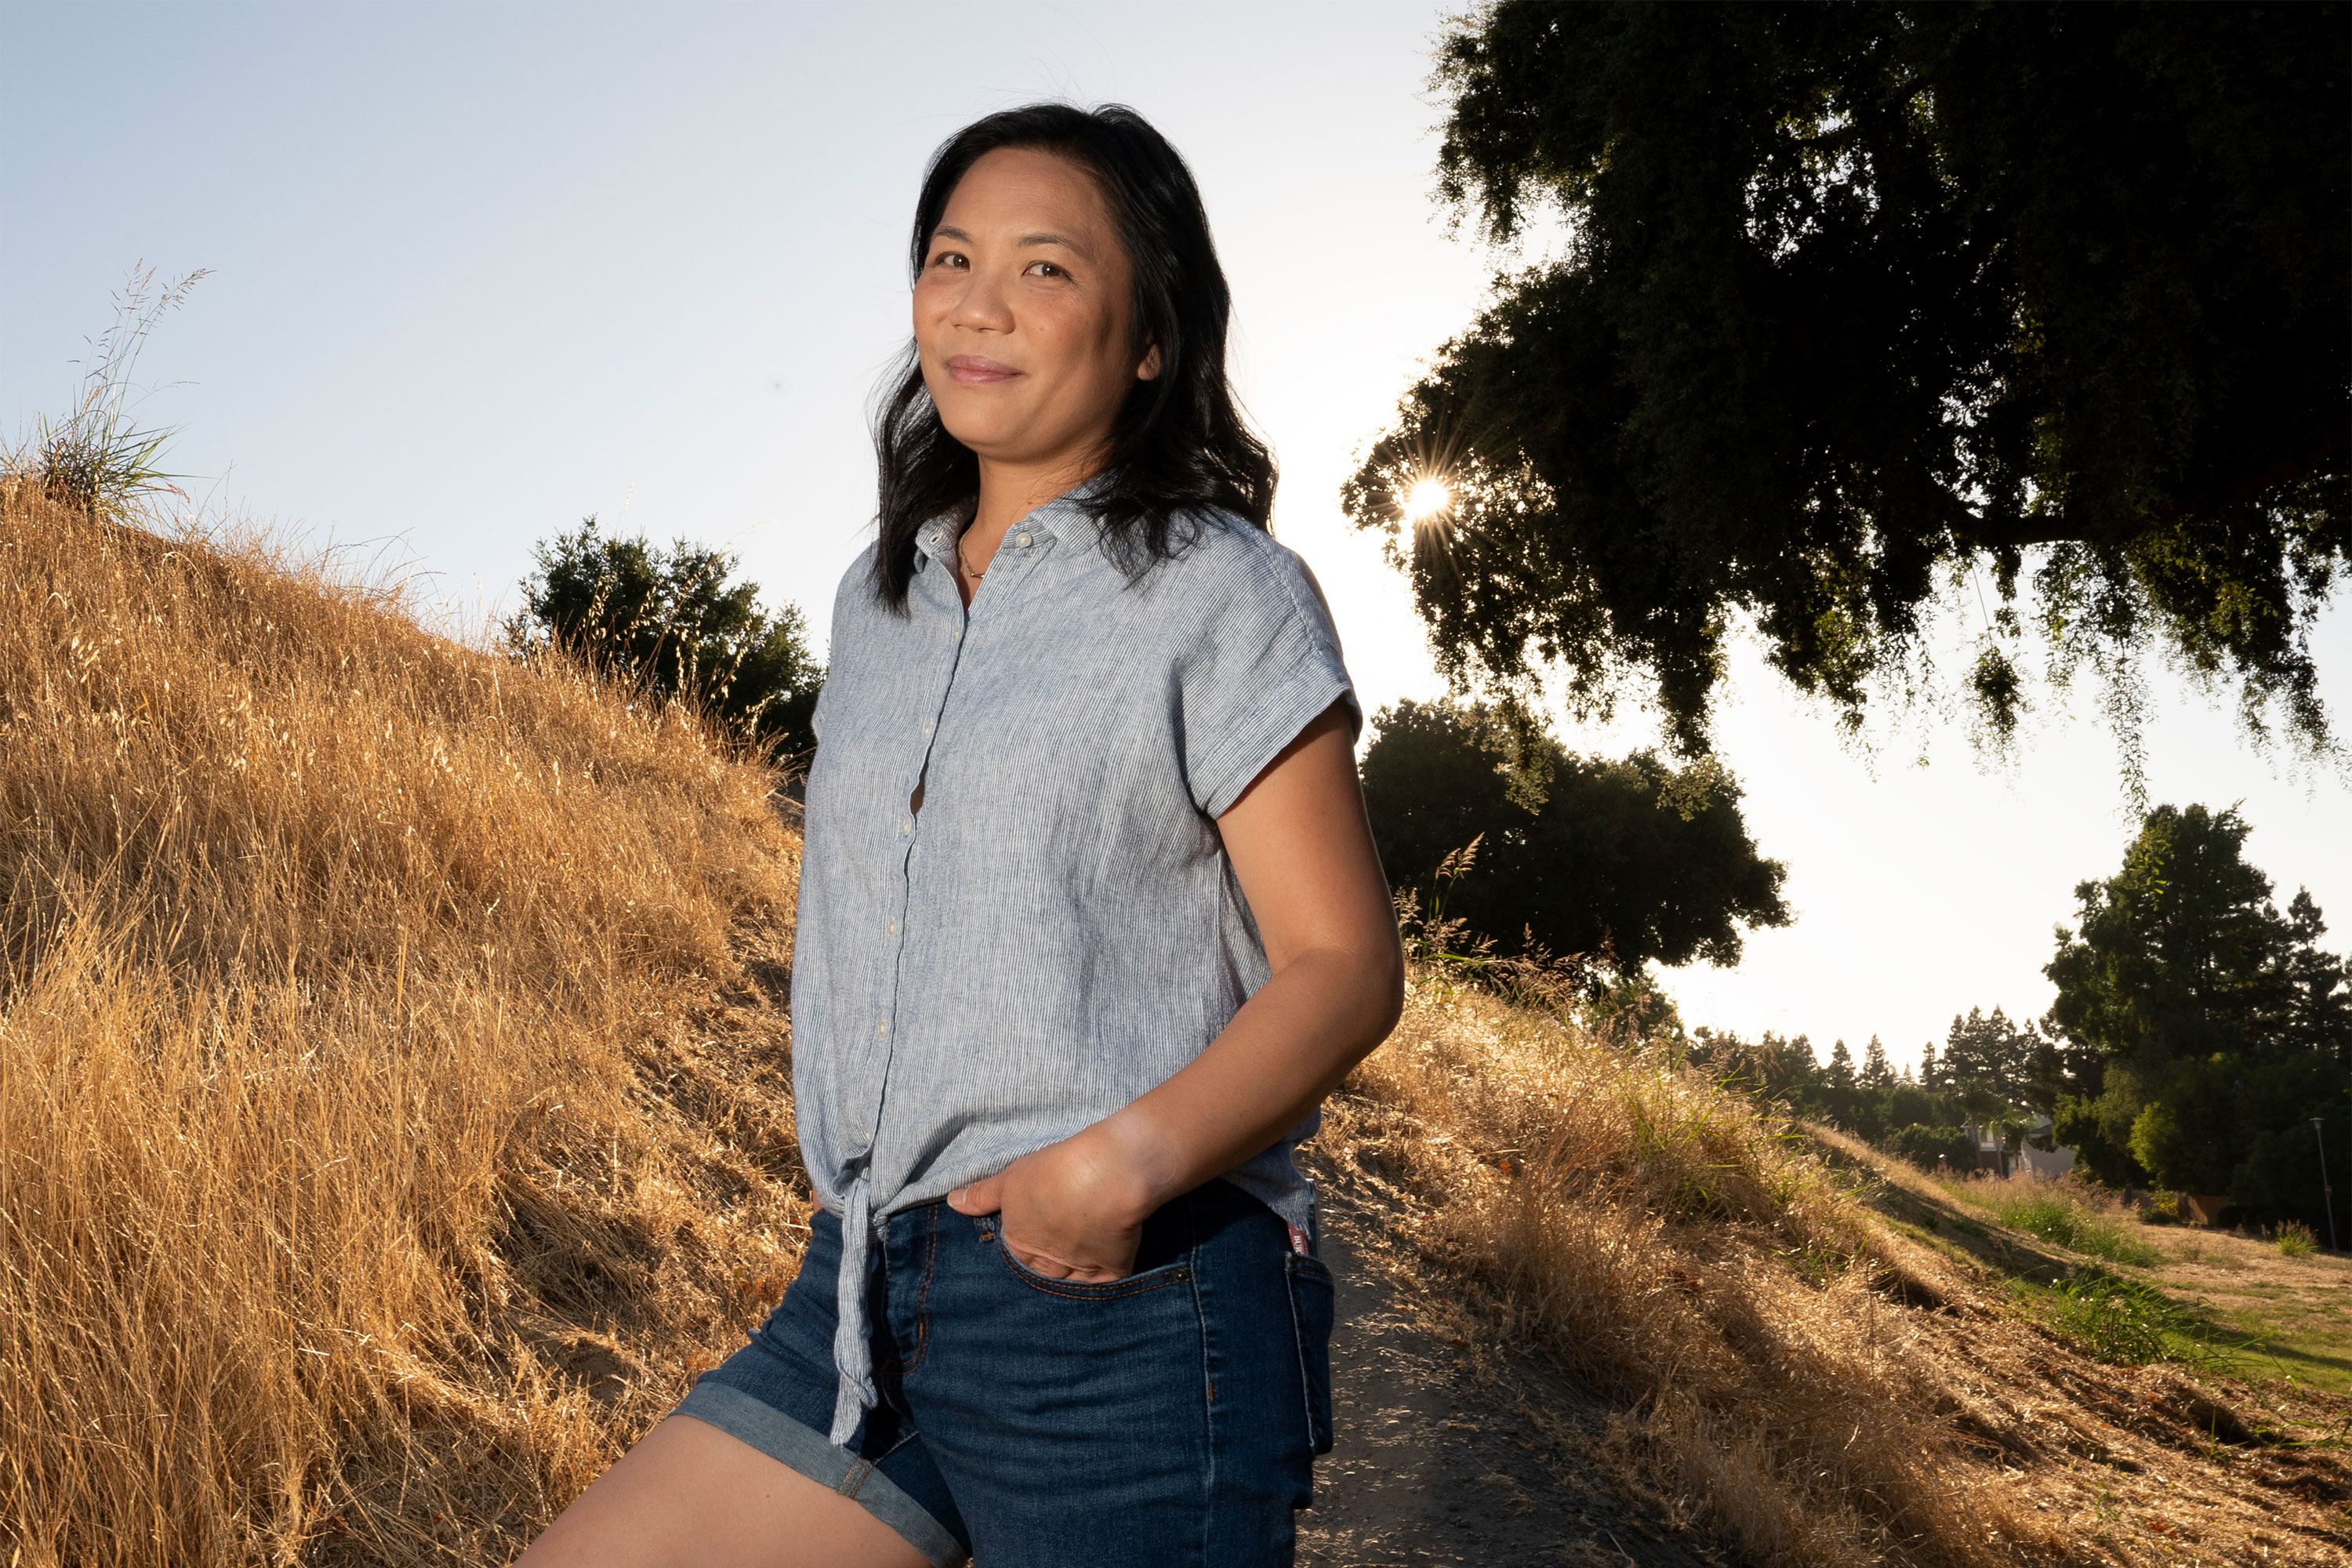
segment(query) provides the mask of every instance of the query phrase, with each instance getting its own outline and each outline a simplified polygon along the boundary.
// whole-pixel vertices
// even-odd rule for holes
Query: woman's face
[[[913,296],[913,321],[924,381],[949,434],[986,459],[1019,465],[1092,465],[1108,446],[1119,409],[1135,382],[1159,374],[1159,349],[1135,342],[1130,269],[1101,193],[1085,170],[1053,153],[1003,148],[978,159],[956,186],[932,235]]]

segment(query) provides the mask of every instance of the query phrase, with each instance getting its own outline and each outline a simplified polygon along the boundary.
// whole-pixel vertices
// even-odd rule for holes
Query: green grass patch
[[[2207,1325],[2151,1287],[2102,1273],[2053,1288],[2041,1315],[2045,1327],[2100,1361],[2133,1366],[2164,1360],[2204,1360],[2212,1353],[2199,1336]]]
[[[2000,1194],[1976,1199],[2009,1227],[2106,1262],[2138,1268],[2152,1268],[2163,1261],[2163,1255],[2123,1223],[2067,1200],[2056,1193]]]
[[[2311,1229],[2302,1223],[2290,1221],[2280,1226],[2274,1233],[2276,1248],[2281,1255],[2292,1258],[2309,1257],[2316,1250],[2316,1239]]]

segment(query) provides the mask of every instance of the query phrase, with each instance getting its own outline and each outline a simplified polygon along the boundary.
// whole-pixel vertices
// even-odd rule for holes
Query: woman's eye
[[[933,258],[930,266],[935,268],[945,267],[959,267],[965,264],[965,258],[958,253],[950,252],[943,252]]]
[[[1054,277],[1067,277],[1066,271],[1055,264],[1045,261],[1032,262],[1029,270],[1040,276]]]

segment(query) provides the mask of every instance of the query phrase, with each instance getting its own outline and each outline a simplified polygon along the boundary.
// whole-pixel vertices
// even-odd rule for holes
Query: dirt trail
[[[1493,1369],[1478,1364],[1413,1285],[1366,1262],[1381,1252],[1376,1221],[1326,1186],[1321,1247],[1338,1279],[1338,1319],[1332,1349],[1336,1439],[1333,1452],[1318,1465],[1316,1509],[1301,1518],[1298,1562],[1306,1568],[1391,1568],[1445,1563],[1480,1564],[1485,1568],[1723,1568],[1730,1561],[1672,1525],[1654,1508],[1621,1496],[1574,1448],[1605,1430],[1607,1406],[1530,1363]]]

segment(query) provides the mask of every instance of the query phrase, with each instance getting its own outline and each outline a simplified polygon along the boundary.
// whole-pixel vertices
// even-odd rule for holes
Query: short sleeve
[[[1358,731],[1362,714],[1340,655],[1336,630],[1318,587],[1297,556],[1255,530],[1238,539],[1229,570],[1203,574],[1189,586],[1206,596],[1196,638],[1179,675],[1182,742],[1190,792],[1198,807],[1212,818],[1222,815],[1305,728],[1336,701],[1346,700]]]

